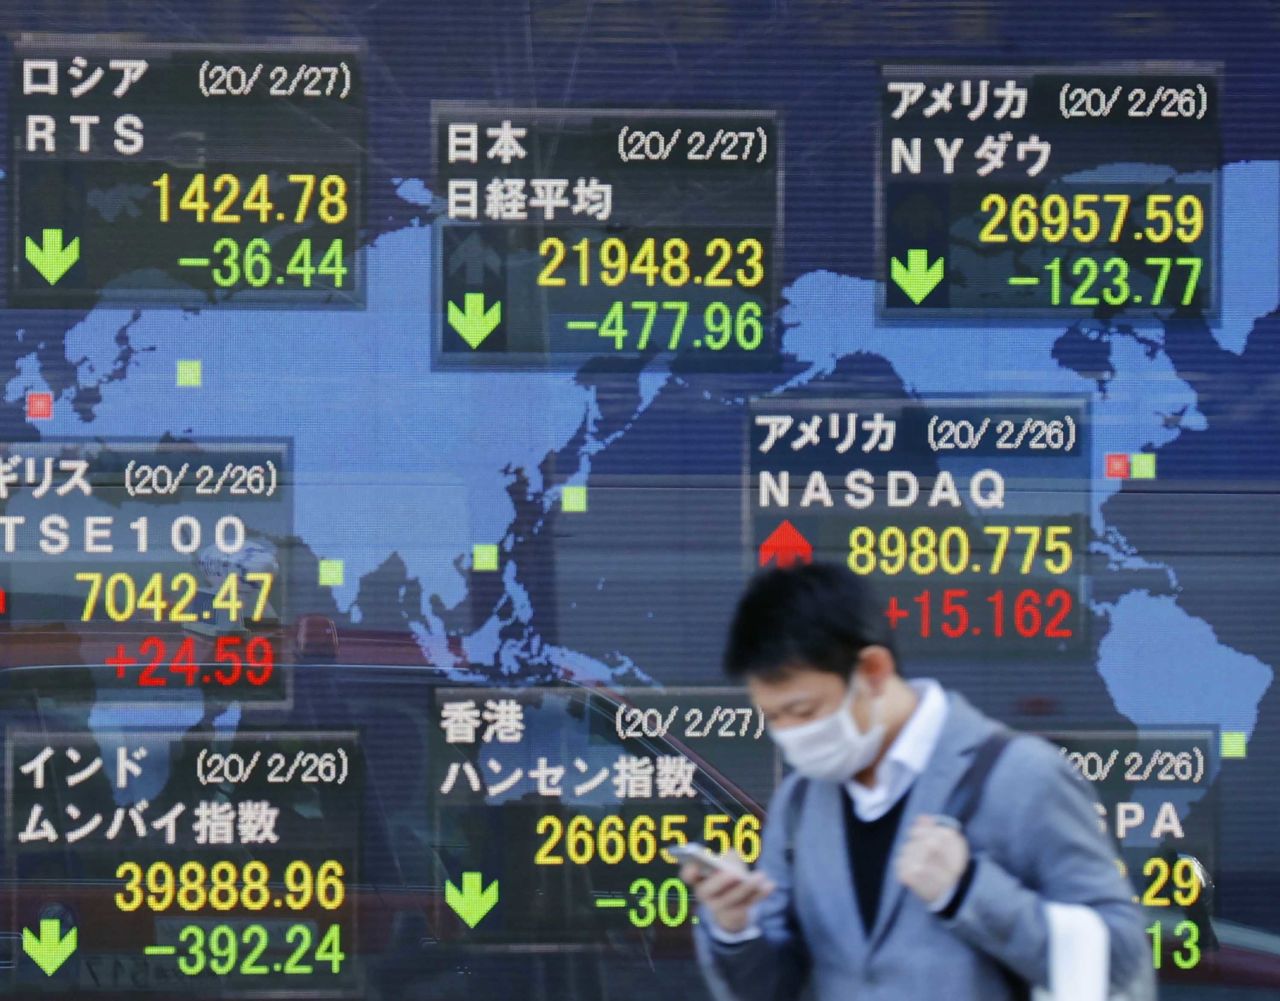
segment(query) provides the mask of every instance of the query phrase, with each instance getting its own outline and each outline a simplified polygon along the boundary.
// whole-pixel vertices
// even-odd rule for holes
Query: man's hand
[[[680,876],[695,892],[696,899],[708,908],[712,918],[721,930],[730,934],[742,932],[751,923],[751,908],[774,891],[776,885],[762,872],[752,872],[742,864],[740,872],[716,872],[709,875],[693,863],[685,863],[680,869]]]
[[[896,872],[898,880],[929,906],[934,907],[947,903],[968,864],[970,853],[968,842],[959,830],[935,817],[922,815],[918,817],[910,829],[896,861]]]

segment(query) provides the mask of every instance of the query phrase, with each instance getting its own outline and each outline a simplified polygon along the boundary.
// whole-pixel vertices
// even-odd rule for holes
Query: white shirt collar
[[[945,723],[948,710],[947,698],[939,683],[931,679],[920,679],[909,682],[919,697],[917,706],[900,731],[877,768],[874,787],[867,787],[851,780],[844,785],[852,799],[857,816],[864,821],[873,821],[884,815],[904,795],[928,764]]]

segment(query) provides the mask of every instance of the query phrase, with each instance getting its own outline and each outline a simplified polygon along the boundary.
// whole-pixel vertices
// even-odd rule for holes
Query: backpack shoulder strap
[[[1003,752],[1016,736],[1014,732],[1001,726],[991,733],[979,746],[967,769],[948,800],[945,813],[957,820],[962,828],[966,828],[980,805],[989,776]]]
[[[966,831],[970,822],[979,808],[989,777],[1001,755],[1018,734],[1002,726],[994,730],[979,746],[966,770],[952,792],[944,812],[958,822],[962,831]],[[1032,997],[1032,988],[1021,976],[1005,966],[1000,965],[1000,970],[1009,988],[1010,996],[1021,1001],[1029,1001]]]

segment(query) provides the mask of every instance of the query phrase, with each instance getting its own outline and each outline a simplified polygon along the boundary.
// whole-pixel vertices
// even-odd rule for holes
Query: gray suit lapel
[[[892,925],[907,889],[899,882],[894,871],[897,854],[916,818],[926,814],[938,814],[943,811],[952,792],[962,777],[978,745],[991,726],[961,695],[947,691],[948,710],[941,734],[927,765],[910,790],[888,864],[875,926],[871,936],[870,949],[877,948]]]
[[[804,859],[809,896],[819,914],[817,925],[831,935],[833,943],[845,956],[850,968],[861,968],[867,949],[867,939],[857,907],[846,834],[845,805],[847,794],[842,785],[815,781],[810,791],[811,803],[806,805],[813,811],[804,826],[807,844],[798,847],[797,857]]]

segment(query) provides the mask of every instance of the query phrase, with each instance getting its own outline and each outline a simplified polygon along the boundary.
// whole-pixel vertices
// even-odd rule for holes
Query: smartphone
[[[694,842],[670,847],[669,852],[681,862],[691,862],[706,876],[719,872],[726,872],[742,876],[748,875],[749,871],[739,859],[715,854],[702,844]]]

